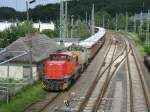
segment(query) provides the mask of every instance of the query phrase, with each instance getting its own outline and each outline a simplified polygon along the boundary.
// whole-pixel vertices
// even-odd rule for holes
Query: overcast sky
[[[19,11],[25,11],[26,10],[25,5],[25,1],[27,0],[0,0],[0,7],[10,7],[14,8]],[[35,0],[37,1],[29,6],[32,7],[32,8],[36,6],[36,5],[43,4],[44,5],[50,3],[55,3],[61,1],[59,0]],[[31,1],[33,0],[29,0],[27,1]]]

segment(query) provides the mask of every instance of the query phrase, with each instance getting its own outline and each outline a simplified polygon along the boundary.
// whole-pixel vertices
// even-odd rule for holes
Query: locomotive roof
[[[51,54],[48,56],[67,56],[74,57],[75,55],[70,52],[61,52],[63,53]]]
[[[28,52],[30,50],[30,46],[32,45],[32,58],[33,62],[37,63],[42,61],[49,57],[50,52],[51,53],[55,53],[63,49],[64,48],[56,44],[56,42],[55,42],[51,39],[45,35],[43,34],[38,34],[36,33],[32,35],[31,34],[30,41],[28,37],[29,36],[21,37],[17,40],[11,44],[7,47],[6,48],[6,52],[4,52],[4,53],[0,55],[0,61],[2,61],[8,59],[8,57],[11,58],[16,56],[20,54],[21,53],[15,53],[17,52],[13,53],[12,52],[10,53],[9,51],[24,51]],[[12,61],[17,62],[28,62],[30,58],[28,57],[30,56],[29,53],[26,55],[21,57],[14,60]],[[32,44],[30,44],[31,42]]]

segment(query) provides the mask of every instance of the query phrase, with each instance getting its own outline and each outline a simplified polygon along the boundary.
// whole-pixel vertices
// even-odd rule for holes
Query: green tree
[[[90,32],[87,24],[84,23],[86,22],[82,22],[82,21],[78,19],[73,27],[73,38],[79,38],[84,39],[90,36]]]
[[[106,24],[109,18],[111,21],[111,16],[108,12],[104,11],[98,11],[97,13],[96,11],[95,20],[95,24],[98,26],[103,26],[103,19],[104,17],[104,21]]]
[[[0,43],[0,47],[5,47],[9,45],[11,43],[16,40],[20,37],[22,37],[26,35],[26,34],[30,32],[31,33],[33,33],[37,31],[37,30],[33,28],[33,26],[31,22],[26,22],[25,20],[25,22],[15,25],[13,25],[9,28],[5,30],[2,32],[0,32],[0,41],[1,39]]]
[[[47,30],[43,30],[42,33],[45,34],[51,38],[55,38],[59,37],[59,30],[55,29],[56,30],[45,29]]]

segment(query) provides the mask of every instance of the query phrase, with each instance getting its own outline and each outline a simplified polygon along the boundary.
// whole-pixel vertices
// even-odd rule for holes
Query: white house
[[[54,30],[55,28],[55,24],[53,22],[49,23],[44,23],[40,22],[38,23],[33,23],[33,28],[39,29],[40,32],[46,29],[49,29]],[[14,23],[5,21],[6,22],[0,22],[0,31],[4,31],[6,29],[10,28],[11,25],[15,25],[16,27],[17,23],[15,21]]]
[[[55,28],[55,26],[53,22],[49,23],[44,23],[38,22],[40,23],[33,23],[33,28],[39,29],[40,33],[41,32],[44,30],[49,29],[54,30]]]

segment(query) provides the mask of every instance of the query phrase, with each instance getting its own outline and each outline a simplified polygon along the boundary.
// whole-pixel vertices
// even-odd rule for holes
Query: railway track
[[[133,48],[131,44],[129,46],[131,50],[132,51],[128,54],[127,59],[128,74],[129,76],[129,89],[130,93],[129,97],[130,101],[130,112],[142,112],[140,111],[146,112],[150,112],[150,104],[148,95],[144,81],[144,79],[139,65],[135,54]]]
[[[57,99],[59,97],[61,93],[55,93],[57,94],[53,94],[52,98],[48,99],[50,100],[38,101],[33,103],[27,106],[24,110],[24,112],[41,112],[49,105],[53,102],[56,100],[54,99]]]
[[[97,83],[98,83],[98,79],[100,78],[99,73],[100,73],[103,66],[105,66],[105,61],[109,52],[111,48],[112,42],[112,40],[110,40],[109,45],[109,47],[104,57],[104,61],[103,61],[101,66],[100,66],[95,79],[94,80],[87,93],[85,97],[85,99],[81,104],[79,108],[79,111],[77,112],[82,112],[84,109],[86,105],[89,100],[90,96],[91,98],[92,92],[95,88]]]
[[[130,97],[129,95],[130,101],[130,112],[134,112],[133,103],[133,90],[132,81],[130,69],[129,58],[128,53],[127,55],[127,50],[130,48],[126,48],[127,60],[127,67],[128,71],[129,83],[129,93]]]
[[[108,90],[109,85],[117,70],[119,66],[119,64],[120,66],[122,62],[123,63],[127,56],[128,55],[124,55],[121,59],[119,63],[116,64],[118,65],[115,64],[111,66],[115,66],[115,67],[112,71],[110,75],[110,77],[108,77],[107,81],[106,79],[102,86],[102,89],[98,96],[97,100],[96,100],[94,105],[92,109],[92,112],[96,112],[100,110],[104,111],[103,110],[103,107],[104,103],[105,105],[105,100],[103,101],[104,98],[105,97]],[[124,52],[125,54],[125,50],[124,48]],[[130,51],[129,49],[128,54]],[[102,101],[103,103],[103,104],[102,106]],[[117,57],[116,59],[118,59]]]
[[[102,66],[100,67],[98,72],[97,73],[97,77],[96,77],[88,91],[86,96],[85,97],[85,98],[80,105],[79,108],[78,112],[86,111],[91,110],[94,112],[97,110],[101,102],[102,96],[104,96],[105,91],[106,93],[106,88],[107,88],[109,83],[107,83],[111,81],[110,80],[112,77],[117,68],[118,65],[119,64],[114,62],[118,60],[117,59],[123,55],[126,47],[126,44],[122,52],[114,59],[113,60],[115,53],[116,47],[114,48],[111,59],[108,65],[102,68]],[[111,66],[115,63],[116,68],[115,71],[111,71]],[[101,92],[98,92],[99,94],[96,96],[93,91],[95,91],[95,89],[97,93],[97,91],[97,90],[101,90]],[[108,51],[105,56],[105,57],[104,64],[106,59],[106,58],[108,54]],[[95,104],[91,106],[91,103],[90,99],[93,101],[91,102]],[[92,97],[92,95],[97,97],[96,99]],[[93,108],[89,108],[88,106],[89,105]],[[106,70],[107,71],[108,71],[106,76],[105,72],[106,74]],[[101,85],[102,85],[104,86],[101,87]],[[104,75],[105,73],[105,77]],[[96,88],[96,86],[98,87]],[[103,81],[100,81],[101,80]],[[98,86],[97,85],[98,85],[100,86]]]
[[[119,68],[119,67],[123,62],[127,62],[128,75],[129,87],[128,86],[129,92],[129,96],[130,100],[129,107],[129,112],[142,112],[140,111],[146,112],[150,112],[150,106],[149,97],[147,93],[145,84],[142,73],[141,72],[140,67],[137,60],[136,56],[132,47],[128,42],[124,40],[124,47],[120,53],[116,53],[117,49],[117,45],[111,38],[109,44],[109,45],[105,55],[101,66],[99,66],[99,68],[95,75],[96,75],[96,77],[92,83],[92,84],[88,90],[84,98],[80,100],[76,107],[75,111],[80,112],[85,112],[89,111],[94,112],[102,111],[103,112],[103,110],[105,103],[106,103],[105,98],[109,89],[111,81],[112,81],[113,77],[115,77],[116,72]],[[43,112],[45,108],[46,108],[60,96],[60,93],[56,94],[55,94],[53,98],[46,101],[37,102],[30,105],[26,108],[24,112]],[[134,75],[133,72],[136,72]],[[139,87],[140,87],[140,91],[139,92]],[[138,91],[140,94],[137,94]],[[135,79],[133,78],[138,77]],[[133,64],[131,63],[134,63],[134,66]],[[135,70],[137,71],[132,71]]]

